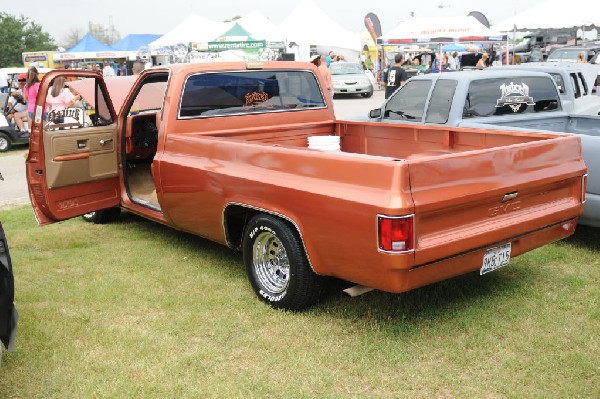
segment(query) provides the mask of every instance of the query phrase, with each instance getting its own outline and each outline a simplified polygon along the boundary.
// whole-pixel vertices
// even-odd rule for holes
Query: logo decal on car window
[[[501,94],[501,98],[497,100],[496,107],[501,107],[508,105],[514,112],[518,112],[523,104],[528,105],[536,105],[532,98],[529,94],[529,87],[525,83],[517,84],[512,82],[509,84],[502,84],[500,87]]]

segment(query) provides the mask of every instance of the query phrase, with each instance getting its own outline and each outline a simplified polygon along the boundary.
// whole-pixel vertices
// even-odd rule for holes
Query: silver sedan
[[[357,63],[341,62],[335,62],[330,64],[330,68],[331,72],[334,91],[334,95],[341,94],[359,94],[363,97],[371,97],[373,94],[373,85],[361,65]]]

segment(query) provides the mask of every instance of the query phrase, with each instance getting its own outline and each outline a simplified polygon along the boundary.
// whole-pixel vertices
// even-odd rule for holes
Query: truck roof
[[[462,71],[442,73],[433,73],[414,76],[409,80],[429,80],[448,79],[462,81],[469,81],[498,78],[517,77],[519,76],[528,77],[545,76],[551,78],[547,73],[543,72],[524,70],[495,69],[490,68],[484,70]]]
[[[203,71],[219,71],[234,70],[238,71],[243,70],[272,69],[291,69],[295,70],[302,69],[312,69],[317,70],[313,63],[307,62],[281,61],[258,61],[256,62],[222,62],[200,63],[184,63],[164,65],[149,68],[149,70],[166,68],[177,74],[183,73],[185,74]]]

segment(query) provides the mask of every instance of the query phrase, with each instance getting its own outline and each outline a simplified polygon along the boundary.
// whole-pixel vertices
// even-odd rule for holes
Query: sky
[[[187,0],[169,0],[165,1],[103,0],[90,1],[86,0],[42,0],[5,0],[0,7],[0,11],[15,16],[24,15],[29,21],[37,23],[59,43],[75,28],[87,33],[89,22],[104,24],[106,28],[112,23],[117,32],[123,37],[131,33],[141,34],[145,33],[164,34],[174,28],[192,12],[212,20],[221,21],[237,16],[242,16],[257,9],[278,26],[302,0],[233,0],[204,2]],[[314,0],[332,19],[348,30],[360,33],[364,28],[364,16],[371,11],[379,17],[384,34],[394,28],[414,12],[414,17],[455,16],[467,15],[470,11],[480,11],[487,17],[491,24],[512,16],[543,1],[544,0],[506,0],[502,1],[462,0],[405,1],[381,0],[377,2],[370,2],[366,0]],[[307,20],[307,29],[319,29],[318,25],[313,27]]]

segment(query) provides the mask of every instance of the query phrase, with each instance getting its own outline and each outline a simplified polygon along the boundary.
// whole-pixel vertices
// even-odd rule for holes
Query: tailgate
[[[575,136],[558,136],[544,140],[414,160],[409,161],[410,183],[415,209],[415,265],[421,265],[476,249],[505,243],[518,236],[579,216],[582,211],[582,177],[586,170],[582,159],[579,138]]]

